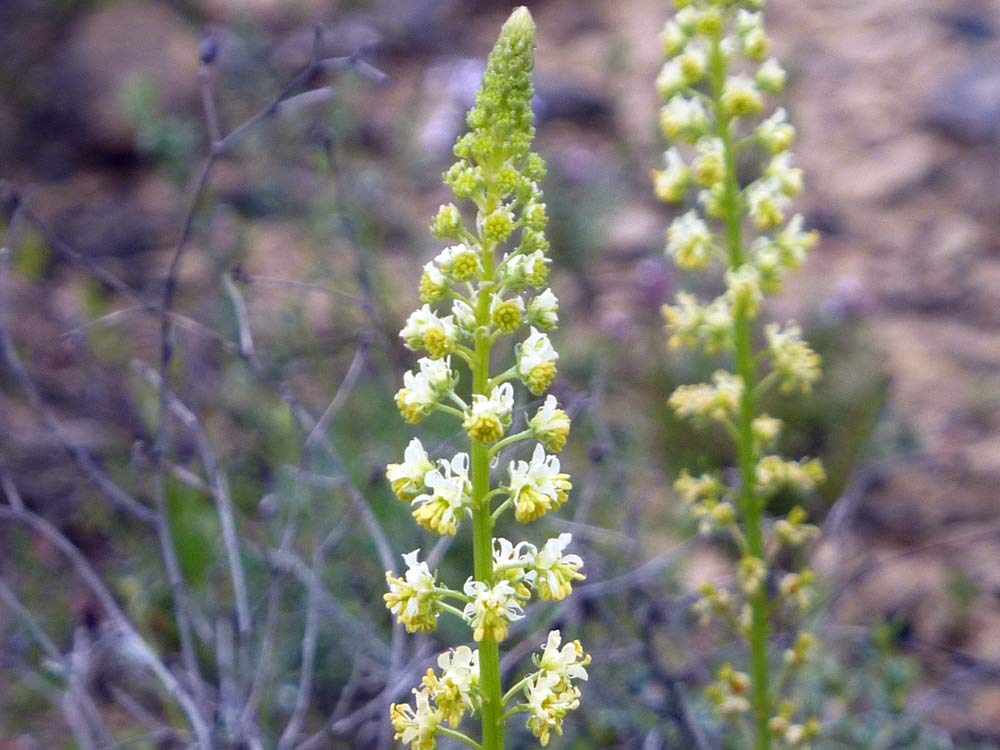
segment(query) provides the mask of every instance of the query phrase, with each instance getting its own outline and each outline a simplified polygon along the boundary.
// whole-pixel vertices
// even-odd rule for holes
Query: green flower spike
[[[731,533],[740,548],[735,591],[705,590],[695,610],[704,618],[727,612],[749,645],[750,669],[746,675],[726,665],[708,693],[719,715],[743,730],[745,722],[752,724],[755,750],[770,750],[773,744],[797,748],[814,734],[817,725],[793,720],[799,708],[779,693],[812,648],[793,648],[785,658],[786,673],[772,677],[769,639],[776,600],[801,612],[812,600],[813,574],[805,570],[780,572],[774,550],[799,548],[818,533],[798,507],[774,524],[774,544],[766,544],[763,517],[769,498],[779,492],[814,493],[825,478],[819,461],[788,461],[774,453],[783,423],[759,411],[759,396],[774,385],[781,394],[807,393],[820,375],[819,358],[802,338],[799,325],[768,323],[757,333],[765,297],[780,292],[785,274],[798,268],[818,238],[802,229],[801,215],[786,221],[788,207],[802,189],[802,172],[792,166],[791,150],[796,133],[783,108],[768,114],[767,97],[782,92],[786,77],[779,63],[771,58],[762,15],[763,0],[676,0],[678,11],[664,28],[663,43],[667,59],[655,83],[664,100],[659,123],[670,144],[663,169],[653,172],[654,193],[664,202],[683,206],[667,232],[667,252],[682,269],[693,272],[720,271],[727,290],[713,301],[703,302],[689,292],[680,292],[675,303],[664,307],[671,348],[690,347],[710,353],[731,352],[735,371],[715,371],[711,383],[684,385],[675,390],[668,403],[678,416],[700,423],[719,423],[735,437],[739,479],[730,488],[714,473],[695,478],[683,471],[676,486],[704,533]],[[738,155],[753,147],[764,161],[756,178],[747,182],[737,170]],[[770,371],[761,378],[758,371],[766,361]],[[763,351],[755,350],[754,341],[765,341]]]
[[[540,547],[493,536],[494,526],[507,510],[519,522],[531,522],[566,503],[572,486],[555,453],[564,448],[571,420],[550,394],[522,432],[509,434],[516,401],[514,381],[521,381],[521,402],[546,393],[556,375],[557,354],[548,336],[558,325],[558,300],[546,284],[548,274],[547,212],[539,182],[545,175],[544,161],[530,150],[534,138],[532,73],[535,26],[527,9],[519,8],[509,18],[489,58],[481,90],[467,118],[470,132],[459,138],[454,149],[457,161],[443,176],[459,203],[441,205],[430,229],[438,239],[454,242],[424,267],[419,286],[422,307],[410,315],[400,335],[410,350],[427,352],[416,371],[406,373],[396,400],[405,421],[416,424],[435,411],[459,419],[468,437],[470,449],[451,458],[432,460],[415,437],[400,463],[387,466],[387,477],[398,499],[410,505],[416,522],[433,533],[457,535],[471,521],[475,570],[460,589],[447,588],[415,551],[403,556],[408,569],[401,577],[389,572],[386,605],[409,632],[432,632],[442,614],[464,620],[478,649],[461,646],[442,654],[414,692],[415,702],[393,705],[390,715],[398,740],[416,750],[435,750],[442,735],[482,750],[503,750],[506,720],[516,714],[527,714],[527,726],[544,746],[552,734],[561,735],[564,717],[579,705],[578,681],[587,679],[588,658],[577,640],[563,645],[560,631],[551,631],[534,661],[537,668],[504,693],[501,683],[499,647],[531,598],[558,600],[570,595],[574,582],[583,579],[580,556],[564,552],[573,539],[566,533]],[[491,469],[507,446],[530,440],[537,442],[530,460],[508,461],[506,484],[491,485]],[[458,730],[466,715],[481,719],[482,739],[478,743]],[[495,347],[509,362],[495,374],[490,371]],[[471,378],[465,380],[452,370],[452,362],[468,368]],[[471,393],[456,393],[457,385],[471,381]],[[463,202],[476,219],[468,224],[462,212]]]

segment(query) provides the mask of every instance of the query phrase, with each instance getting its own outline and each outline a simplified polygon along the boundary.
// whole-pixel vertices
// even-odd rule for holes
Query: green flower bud
[[[790,149],[794,142],[795,136],[795,128],[787,120],[787,111],[783,108],[779,108],[773,115],[762,122],[756,130],[756,136],[767,149],[773,154],[780,154]]]
[[[523,213],[524,222],[526,227],[541,233],[546,228],[548,221],[548,217],[545,203],[533,202],[525,206]]]
[[[667,203],[681,203],[686,197],[691,183],[691,173],[677,150],[671,147],[665,154],[666,170],[654,170],[652,174],[655,195],[660,200]]]
[[[438,268],[431,263],[425,266],[424,271],[419,284],[419,289],[420,297],[423,302],[431,304],[440,301],[444,296],[448,288],[445,278]]]
[[[749,596],[754,596],[766,580],[767,572],[767,568],[765,562],[758,557],[746,556],[741,559],[738,569],[738,577],[742,590]]]
[[[680,69],[684,81],[689,85],[697,84],[705,75],[708,63],[708,56],[705,50],[699,46],[689,45],[685,52],[679,58]]]
[[[431,226],[431,230],[435,237],[442,239],[459,239],[463,226],[462,217],[460,211],[454,204],[448,203],[440,206],[437,214]]]
[[[501,301],[497,297],[497,302],[494,306],[491,316],[493,325],[499,332],[507,334],[515,332],[524,324],[524,303],[520,296],[509,300]]]
[[[726,173],[723,145],[719,138],[702,138],[696,145],[698,155],[694,162],[692,170],[695,181],[703,187],[711,187],[725,179]]]
[[[669,59],[675,57],[683,52],[688,42],[688,36],[675,21],[668,21],[665,26],[661,35],[661,39],[663,44],[664,55]]]
[[[464,161],[458,161],[443,176],[444,182],[451,187],[457,198],[464,199],[471,199],[483,189],[483,181],[480,169]]]
[[[514,227],[513,216],[510,210],[502,206],[486,217],[483,221],[483,238],[486,243],[499,244],[507,240],[513,232]]]
[[[529,153],[524,163],[523,171],[526,177],[535,182],[543,182],[547,174],[547,166],[542,158],[539,154],[533,152]]]
[[[682,95],[678,95],[671,98],[660,111],[659,124],[664,136],[671,141],[679,140],[688,143],[693,143],[707,133],[710,125],[708,115],[703,104],[696,98],[688,98]]]
[[[754,116],[763,110],[763,102],[760,93],[757,89],[753,80],[743,75],[737,75],[728,77],[722,91],[721,101],[722,107],[727,116],[733,118]]]
[[[655,84],[658,92],[663,100],[667,100],[685,89],[688,85],[683,71],[679,59],[667,61],[662,67],[657,77]]]
[[[499,171],[495,178],[495,185],[498,193],[501,198],[505,198],[511,194],[517,189],[520,179],[519,173],[513,167],[507,166]]]
[[[697,22],[697,31],[707,37],[716,37],[722,34],[724,27],[724,17],[722,12],[717,8],[707,8],[700,13]]]
[[[743,51],[747,58],[754,61],[761,61],[766,57],[770,50],[770,41],[762,28],[757,28],[750,31],[743,37],[742,41]]]
[[[763,63],[756,73],[755,80],[759,88],[766,93],[775,94],[780,94],[785,88],[787,76],[786,72],[776,60],[772,58]]]

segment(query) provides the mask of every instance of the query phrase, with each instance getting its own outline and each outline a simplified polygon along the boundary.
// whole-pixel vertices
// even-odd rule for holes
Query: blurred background
[[[262,722],[280,729],[296,707],[306,590],[274,587],[282,566],[266,550],[280,547],[301,562],[322,547],[320,573],[331,599],[388,644],[391,626],[381,603],[383,564],[360,525],[359,493],[397,553],[428,545],[384,484],[384,464],[398,460],[410,436],[391,399],[412,359],[395,335],[417,300],[418,269],[440,249],[426,228],[446,193],[441,181],[497,31],[514,3],[449,0],[4,0],[0,5],[0,169],[9,253],[0,291],[9,339],[23,368],[0,365],[0,461],[6,490],[60,530],[100,572],[122,608],[158,650],[175,658],[178,638],[154,535],[109,503],[81,466],[81,454],[145,504],[156,494],[153,476],[160,321],[140,300],[158,299],[209,148],[199,75],[212,89],[222,134],[264,112],[214,167],[196,211],[177,279],[176,348],[168,373],[175,393],[197,415],[198,431],[172,427],[165,497],[183,574],[209,622],[226,569],[216,514],[202,481],[198,432],[210,443],[227,480],[246,551],[253,617],[279,622]],[[809,688],[834,702],[829,747],[993,747],[1000,735],[1000,5],[990,0],[770,0],[766,15],[775,50],[791,72],[786,104],[800,134],[795,153],[808,178],[801,209],[824,240],[767,315],[797,318],[824,359],[825,379],[809,399],[768,406],[790,425],[785,451],[823,457],[830,479],[809,509],[825,531],[815,559],[827,592],[816,622],[828,645]],[[594,675],[565,746],[657,748],[684,742],[686,708],[712,729],[700,688],[720,658],[718,640],[689,620],[690,592],[730,564],[726,545],[689,541],[695,531],[670,488],[677,471],[730,460],[725,441],[675,422],[664,405],[673,388],[717,369],[713,359],[668,351],[658,308],[691,280],[679,276],[662,254],[669,212],[652,197],[649,173],[661,161],[654,85],[663,52],[657,35],[672,8],[667,0],[539,0],[530,4],[537,23],[537,149],[547,161],[555,290],[562,302],[558,396],[578,416],[563,465],[575,476],[576,506],[538,532],[574,531],[595,587],[565,608],[538,609],[521,635],[552,621],[580,636],[595,655]],[[0,522],[0,575],[67,654],[87,631],[100,640],[101,610],[45,534]],[[61,685],[7,600],[0,602],[0,750],[74,746],[51,694]],[[365,684],[348,628],[324,615],[315,640],[316,674],[303,724],[316,733],[327,716],[378,695],[390,678]],[[156,733],[115,702],[115,685],[139,679],[99,665],[87,672],[116,742],[138,735],[135,746],[167,747],[162,723],[184,723],[141,694]],[[310,454],[302,414],[322,414],[346,379],[322,457]],[[370,718],[328,745],[370,747],[384,740],[384,727]],[[269,110],[290,80],[296,93],[333,86],[333,93]],[[441,575],[461,578],[470,551],[456,541]],[[458,437],[431,419],[419,433],[444,447]],[[349,60],[299,75],[317,57]]]

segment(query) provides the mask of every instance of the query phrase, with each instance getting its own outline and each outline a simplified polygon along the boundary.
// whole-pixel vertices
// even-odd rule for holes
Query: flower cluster
[[[561,646],[561,634],[553,630],[535,662],[536,669],[506,693],[502,693],[498,646],[532,597],[556,602],[570,595],[574,583],[583,579],[581,557],[568,551],[572,535],[563,533],[539,546],[494,536],[494,526],[508,510],[517,522],[530,523],[567,503],[572,485],[558,458],[570,433],[570,418],[553,395],[545,395],[556,376],[558,356],[548,335],[559,327],[559,302],[548,284],[549,269],[546,207],[540,185],[546,165],[531,149],[534,133],[531,105],[534,27],[530,14],[523,7],[512,14],[490,56],[481,89],[467,119],[470,130],[455,145],[456,162],[443,176],[458,202],[467,202],[476,214],[470,221],[456,203],[442,204],[432,224],[433,235],[449,244],[423,267],[419,290],[422,306],[409,316],[399,336],[408,349],[426,354],[406,376],[395,400],[405,421],[415,425],[436,412],[458,420],[468,438],[468,450],[447,458],[431,458],[418,437],[411,440],[400,462],[387,466],[387,480],[420,526],[438,535],[455,535],[463,525],[471,526],[475,571],[460,588],[448,588],[415,551],[403,556],[407,568],[401,577],[387,572],[386,606],[409,632],[434,631],[441,615],[454,615],[466,624],[477,647],[460,646],[438,657],[438,670],[428,670],[411,704],[394,705],[390,711],[397,739],[417,750],[434,750],[442,733],[486,750],[501,747],[504,719],[515,713],[529,713],[529,727],[544,745],[552,732],[561,735],[564,716],[579,705],[580,692],[573,681],[585,680],[588,659],[578,641]],[[529,458],[511,458],[495,487],[490,474],[508,448],[531,440],[535,443]],[[473,714],[482,717],[481,744],[457,731],[464,718]],[[522,389],[533,397],[546,397],[521,421],[517,400]],[[509,366],[494,373],[491,369],[494,350],[509,355]],[[510,707],[520,693],[525,701]]]
[[[524,701],[514,709],[528,714],[527,728],[536,736],[543,747],[547,746],[552,731],[561,736],[563,721],[568,712],[579,707],[580,691],[573,681],[587,681],[588,674],[585,668],[591,661],[590,656],[585,654],[579,640],[562,645],[561,632],[551,631],[540,655],[534,658],[537,671],[522,681]]]
[[[753,724],[757,750],[770,749],[773,739],[789,746],[800,746],[814,735],[814,723],[793,721],[794,705],[779,703],[770,678],[769,620],[775,598],[797,611],[808,608],[814,597],[814,574],[806,569],[779,575],[775,563],[778,550],[800,547],[819,533],[799,506],[773,524],[775,544],[767,544],[763,516],[769,499],[777,493],[813,494],[826,479],[817,460],[789,461],[776,454],[783,422],[759,411],[759,398],[773,385],[783,394],[808,393],[820,376],[819,357],[804,340],[797,323],[763,325],[764,350],[754,350],[754,324],[763,314],[765,298],[781,292],[786,274],[800,267],[819,239],[804,227],[803,216],[792,213],[792,204],[803,188],[803,176],[791,153],[796,134],[784,108],[768,113],[768,97],[782,92],[787,75],[771,54],[763,19],[764,0],[676,0],[677,11],[662,32],[665,61],[655,83],[663,101],[658,122],[669,143],[662,169],[653,172],[653,190],[660,200],[680,207],[666,233],[666,254],[683,270],[693,272],[718,269],[724,291],[709,301],[683,291],[663,311],[672,350],[684,347],[732,356],[734,369],[716,371],[709,382],[681,386],[670,396],[669,405],[680,418],[722,425],[735,438],[739,480],[731,485],[712,473],[695,476],[682,471],[674,487],[694,514],[700,532],[732,535],[741,552],[736,572],[737,588],[730,592],[707,584],[695,608],[703,620],[721,616],[748,640],[751,662],[747,675],[725,665],[708,693],[720,716]],[[789,652],[786,669],[800,668],[812,646],[811,637]],[[754,158],[760,167],[751,180],[742,170]]]

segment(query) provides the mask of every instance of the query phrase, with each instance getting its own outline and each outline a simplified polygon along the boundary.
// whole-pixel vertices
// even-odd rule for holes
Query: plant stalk
[[[474,574],[476,579],[489,585],[493,584],[493,552],[492,548],[493,524],[489,494],[491,489],[490,476],[490,455],[488,446],[473,440],[471,451]],[[499,650],[496,640],[484,639],[479,645],[482,733],[482,750],[503,750],[505,744]],[[472,371],[473,379],[472,393],[488,396],[492,342],[485,333],[489,322],[492,293],[484,288],[477,305],[476,315],[479,328],[476,338]],[[492,247],[484,247],[483,258],[484,270],[483,279],[488,283],[494,276],[494,253]]]
[[[743,384],[736,434],[741,482],[740,504],[749,555],[764,560],[764,545],[762,525],[763,505],[754,490],[756,455],[752,426],[755,414],[754,384],[756,379],[756,365],[752,347],[752,322],[745,309],[736,309],[734,319],[735,369]],[[735,270],[745,263],[742,228],[744,211],[738,178],[736,152],[733,140],[732,122],[722,106],[722,94],[726,76],[726,60],[722,51],[720,35],[713,40],[710,64],[710,76],[716,116],[717,135],[722,142],[725,162],[724,220],[731,266]],[[751,622],[750,643],[752,704],[756,739],[756,750],[770,750],[772,741],[769,723],[772,714],[768,652],[770,603],[765,582],[751,598]]]

